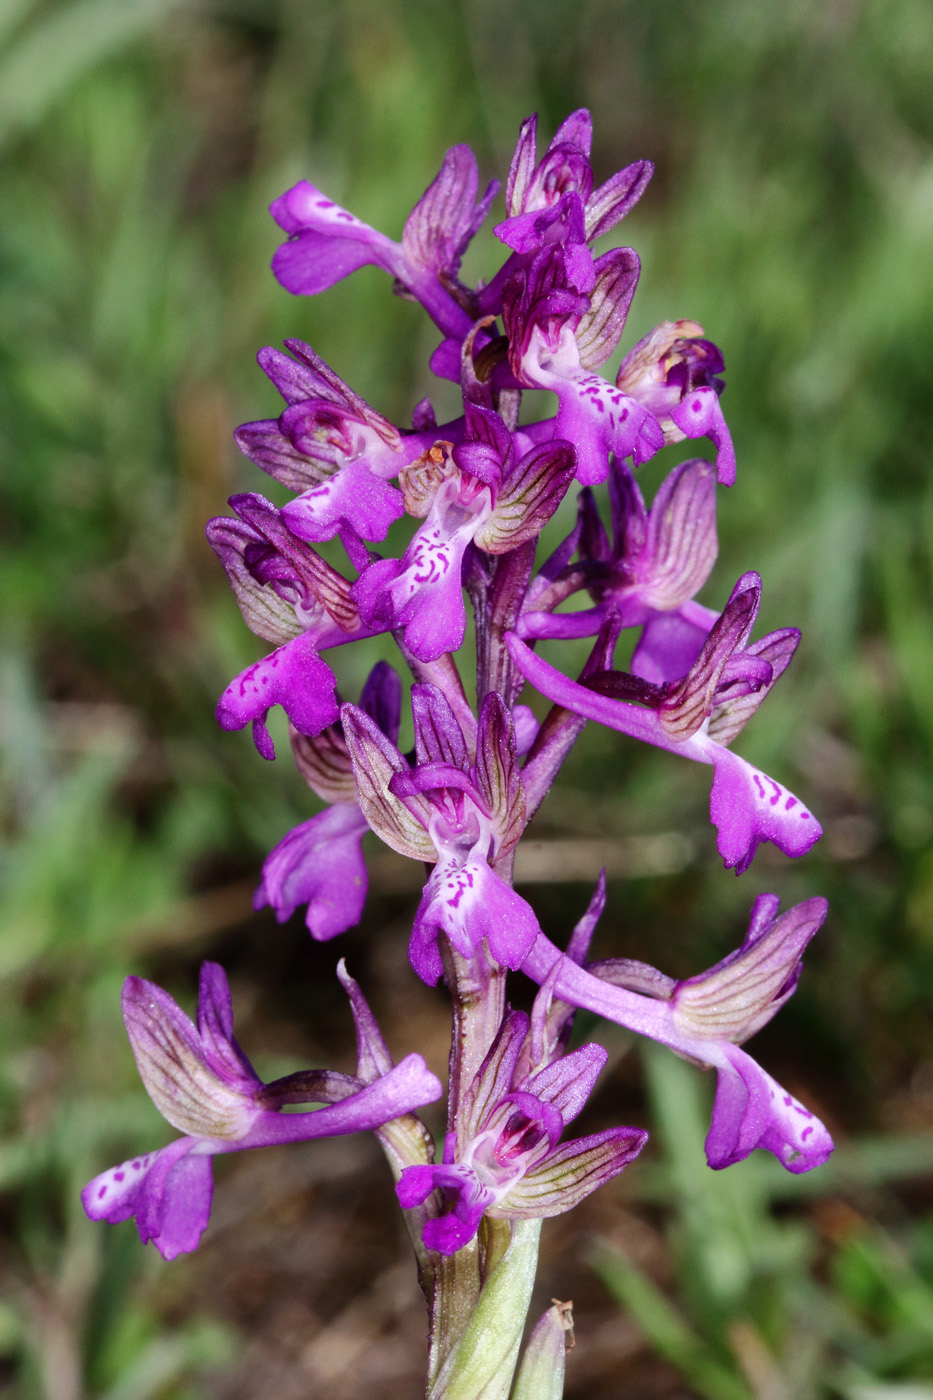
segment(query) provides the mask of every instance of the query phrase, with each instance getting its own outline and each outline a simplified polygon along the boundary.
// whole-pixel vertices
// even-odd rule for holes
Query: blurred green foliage
[[[648,1209],[668,1210],[669,1277],[661,1284],[619,1252],[597,1252],[598,1270],[694,1394],[891,1399],[933,1395],[933,1228],[924,1191],[896,1184],[929,1170],[933,1106],[933,705],[933,482],[928,467],[933,261],[933,18],[927,0],[788,0],[783,4],[527,0],[2,0],[0,4],[0,719],[2,850],[0,857],[0,1178],[9,1233],[0,1328],[0,1394],[32,1397],[203,1395],[201,1378],[243,1345],[206,1309],[180,1322],[152,1284],[158,1268],[127,1234],[89,1229],[75,1201],[82,1180],[159,1130],[123,1053],[117,991],[126,972],[160,970],[184,988],[199,957],[239,934],[272,945],[268,920],[249,925],[249,891],[263,853],[314,806],[293,772],[263,767],[247,738],[215,731],[212,705],[231,674],[258,655],[203,541],[202,524],[234,489],[270,489],[230,445],[235,423],[274,412],[276,395],[252,362],[259,346],[301,335],[388,416],[403,422],[430,385],[431,327],[370,268],[313,302],[290,299],[266,270],[278,237],[265,206],[302,175],[393,235],[454,141],[470,141],[485,175],[504,174],[521,117],[537,109],[545,137],[573,106],[593,111],[597,176],[649,155],[658,174],[624,230],[644,268],[623,349],[662,318],[696,317],[724,350],[740,480],[720,501],[721,561],[703,600],[721,605],[738,573],[754,566],[766,581],[762,626],[802,625],[803,653],[743,743],[744,753],[782,774],[827,821],[822,847],[800,866],[764,857],[737,883],[713,863],[703,773],[587,732],[538,822],[540,833],[604,841],[670,833],[689,856],[658,878],[615,878],[602,938],[679,973],[693,972],[734,946],[756,890],[829,895],[834,908],[795,1000],[762,1038],[762,1057],[824,1112],[841,1138],[873,1134],[862,1178],[830,1174],[783,1198],[758,1163],[712,1178],[698,1157],[695,1077],[652,1058],[646,1121],[660,1121],[667,1205],[652,1203],[649,1173],[638,1173]],[[561,935],[584,895],[548,888],[545,922]],[[342,686],[352,695],[372,657],[340,657]],[[496,265],[488,232],[469,256],[473,276]],[[818,1193],[838,1194],[837,1214],[812,1214]],[[243,958],[262,983],[263,954]],[[303,950],[301,925],[281,935]]]

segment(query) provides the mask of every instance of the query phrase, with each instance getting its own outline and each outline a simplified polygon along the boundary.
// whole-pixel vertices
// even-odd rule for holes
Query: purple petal
[[[420,767],[427,764],[445,764],[464,771],[468,768],[468,754],[462,730],[444,693],[435,685],[422,683],[413,685],[411,691],[412,714],[414,727],[416,763]]]
[[[722,1059],[717,1061],[719,1075],[710,1131],[706,1140],[706,1154],[710,1166],[718,1170],[744,1159],[758,1146],[773,1153],[787,1170],[798,1175],[822,1164],[833,1151],[833,1142],[824,1125],[768,1075],[752,1058],[736,1047],[725,1046]]]
[[[537,920],[530,905],[493,873],[483,859],[470,859],[459,867],[451,861],[441,860],[431,873],[415,918],[409,950],[411,964],[420,977],[430,985],[435,985],[443,969],[436,942],[442,931],[463,956],[470,957],[478,951],[483,940],[487,939],[490,952],[499,963],[514,968],[520,965],[534,941],[538,931]]]
[[[683,402],[670,409],[670,418],[687,438],[709,437],[717,449],[716,465],[718,482],[729,487],[734,484],[736,476],[735,454],[730,434],[719,403],[719,397],[715,389],[704,387],[688,393]]]
[[[80,1194],[88,1218],[116,1223],[136,1216],[139,1235],[144,1244],[151,1240],[164,1258],[169,1260],[196,1248],[208,1222],[213,1188],[210,1156],[193,1150],[200,1146],[194,1139],[182,1138],[156,1153],[131,1159],[93,1179]]]
[[[788,856],[799,857],[809,851],[822,834],[821,825],[793,794],[748,762],[705,737],[698,735],[692,741],[701,760],[713,763],[715,770],[710,806],[711,819],[718,830],[717,848],[727,868],[734,868],[739,875],[748,868],[761,841],[771,841]]]
[[[293,239],[276,250],[272,265],[274,274],[286,289],[295,294],[313,295],[326,289],[366,264],[375,264],[396,275],[401,261],[399,246],[327,198],[308,181],[301,181],[270,205],[273,218]]]
[[[239,1057],[212,1054],[209,1062],[202,1040],[191,1021],[163,989],[143,979],[128,977],[122,992],[122,1015],[137,1066],[146,1089],[157,1109],[173,1126],[193,1137],[235,1141],[245,1136],[257,1112],[253,1097],[260,1081]]]
[[[699,613],[686,614],[682,611],[656,613],[649,617],[633,654],[631,669],[633,674],[651,683],[661,685],[677,679],[687,674],[695,663],[709,634],[710,628],[719,615],[712,610],[704,609]],[[708,613],[708,620],[702,615]]]
[[[392,744],[397,744],[401,718],[402,682],[397,672],[388,662],[380,661],[372,669],[361,691],[360,708],[373,719]]]
[[[245,1080],[249,1085],[258,1086],[261,1082],[234,1038],[232,1004],[227,977],[223,968],[217,963],[206,961],[202,964],[199,979],[198,1030],[206,1062],[217,1074],[233,1083]]]
[[[592,193],[586,204],[586,238],[590,243],[610,230],[629,212],[640,199],[654,172],[653,163],[647,160],[641,160],[630,165],[612,177]]]
[[[579,1115],[590,1095],[597,1079],[608,1058],[608,1052],[601,1046],[589,1043],[555,1061],[531,1077],[523,1086],[526,1091],[556,1108],[566,1125]]]
[[[356,1029],[358,1053],[357,1075],[365,1083],[373,1082],[377,1078],[390,1072],[393,1067],[393,1061],[375,1018],[358,984],[347,971],[345,961],[341,958],[337,967],[337,976],[349,999]]]
[[[275,757],[275,750],[265,725],[266,714],[273,705],[280,704],[300,733],[315,735],[337,719],[336,684],[332,671],[318,656],[314,636],[305,633],[243,671],[224,691],[218,703],[216,714],[219,724],[226,730],[238,730],[252,720],[254,741],[261,755],[270,760]]]
[[[422,1204],[435,1188],[444,1190],[454,1197],[451,1212],[425,1223],[422,1236],[425,1246],[446,1255],[453,1255],[474,1237],[487,1204],[494,1200],[494,1194],[480,1183],[471,1168],[457,1165],[411,1166],[404,1170],[395,1188],[402,1207],[407,1208]]]
[[[402,493],[375,474],[364,459],[348,463],[326,480],[285,505],[281,515],[295,535],[304,540],[321,541],[332,539],[340,530],[350,526],[366,541],[380,541],[384,539],[391,525],[405,513]]]
[[[414,537],[402,560],[381,560],[370,566],[353,585],[352,596],[369,626],[405,627],[405,643],[419,660],[429,662],[461,647],[467,623],[461,581],[464,551],[492,509],[488,490],[484,488],[467,506],[459,502],[459,474],[440,485],[425,523]]]
[[[307,905],[306,924],[315,940],[328,940],[356,925],[362,916],[367,888],[367,873],[362,851],[362,836],[370,829],[356,802],[333,806],[290,831],[272,851],[263,864],[262,882],[254,900],[256,909],[271,905],[279,922],[287,921],[299,905]]]
[[[272,1111],[261,1111],[249,1133],[236,1147],[248,1148],[311,1140],[374,1129],[439,1099],[444,1092],[440,1081],[427,1067],[421,1054],[409,1054],[387,1073],[340,1101],[310,1112],[285,1114]],[[234,1150],[223,1145],[217,1150]]]

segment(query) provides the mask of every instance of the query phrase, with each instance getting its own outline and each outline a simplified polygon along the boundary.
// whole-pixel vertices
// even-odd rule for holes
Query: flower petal
[[[307,905],[306,924],[315,940],[327,940],[356,925],[362,916],[367,890],[367,877],[361,842],[369,827],[357,803],[334,805],[290,831],[270,853],[263,865],[262,882],[253,902],[257,910],[271,904],[280,923],[286,921],[299,905]]]

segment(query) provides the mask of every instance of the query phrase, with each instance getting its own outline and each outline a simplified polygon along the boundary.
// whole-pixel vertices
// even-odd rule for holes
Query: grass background
[[[119,985],[130,970],[157,978],[191,1006],[199,961],[211,955],[231,969],[240,1037],[268,1078],[304,1063],[351,1065],[349,1015],[334,993],[333,962],[344,951],[400,1054],[418,1044],[441,1067],[446,1029],[443,1001],[413,983],[403,949],[416,890],[404,861],[380,858],[364,926],[324,948],[249,908],[261,856],[316,804],[285,764],[263,765],[245,735],[221,735],[212,708],[228,678],[257,655],[202,535],[232,490],[267,488],[231,445],[232,426],[274,412],[275,394],[252,361],[258,347],[298,334],[386,414],[402,422],[427,390],[431,327],[370,268],[315,301],[289,298],[266,270],[278,238],[266,205],[301,176],[394,236],[451,143],[470,141],[486,177],[505,174],[520,120],[537,109],[544,138],[577,105],[593,111],[597,179],[644,155],[658,173],[624,230],[644,267],[623,349],[662,318],[695,317],[724,349],[740,479],[720,500],[721,559],[703,600],[721,606],[739,572],[757,567],[766,582],[761,626],[801,625],[802,653],[741,746],[785,780],[826,820],[824,842],[797,865],[763,854],[739,882],[715,862],[703,773],[600,732],[586,732],[537,824],[526,892],[552,934],[564,936],[604,859],[613,877],[598,950],[639,956],[686,976],[735,947],[755,893],[827,894],[833,905],[794,1001],[755,1043],[763,1062],[828,1120],[840,1146],[833,1166],[797,1180],[763,1159],[712,1175],[700,1151],[709,1085],[697,1072],[604,1030],[613,1057],[590,1126],[633,1120],[656,1128],[650,1153],[624,1179],[545,1231],[540,1298],[575,1297],[579,1345],[568,1361],[569,1397],[929,1400],[933,1395],[933,778],[933,496],[928,453],[933,282],[933,18],[926,0],[712,1],[529,0],[3,0],[0,4],[0,834],[0,1210],[0,1395],[32,1400],[365,1396],[417,1395],[424,1323],[385,1176],[368,1142],[336,1141],[222,1161],[211,1229],[198,1255],[166,1265],[126,1227],[90,1227],[76,1200],[82,1182],[115,1159],[165,1141],[164,1128],[138,1084],[118,1015]],[[491,235],[469,255],[473,276],[496,267]],[[340,657],[348,694],[372,657]]]

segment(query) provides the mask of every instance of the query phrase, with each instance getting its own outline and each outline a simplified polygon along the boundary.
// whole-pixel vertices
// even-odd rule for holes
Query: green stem
[[[453,1015],[448,1098],[448,1131],[454,1132],[463,1097],[483,1061],[502,1022],[505,1005],[505,971],[481,952],[468,960],[451,948],[445,937],[440,939],[446,979],[452,998]],[[475,1239],[451,1257],[437,1256],[430,1312],[430,1336],[428,1370],[428,1394],[432,1391],[442,1367],[464,1334],[480,1298],[486,1265],[479,1241]]]
[[[464,1331],[428,1388],[427,1400],[507,1400],[518,1358],[521,1340],[536,1274],[541,1220],[530,1219],[515,1221],[511,1227],[511,1241],[486,1281]]]

